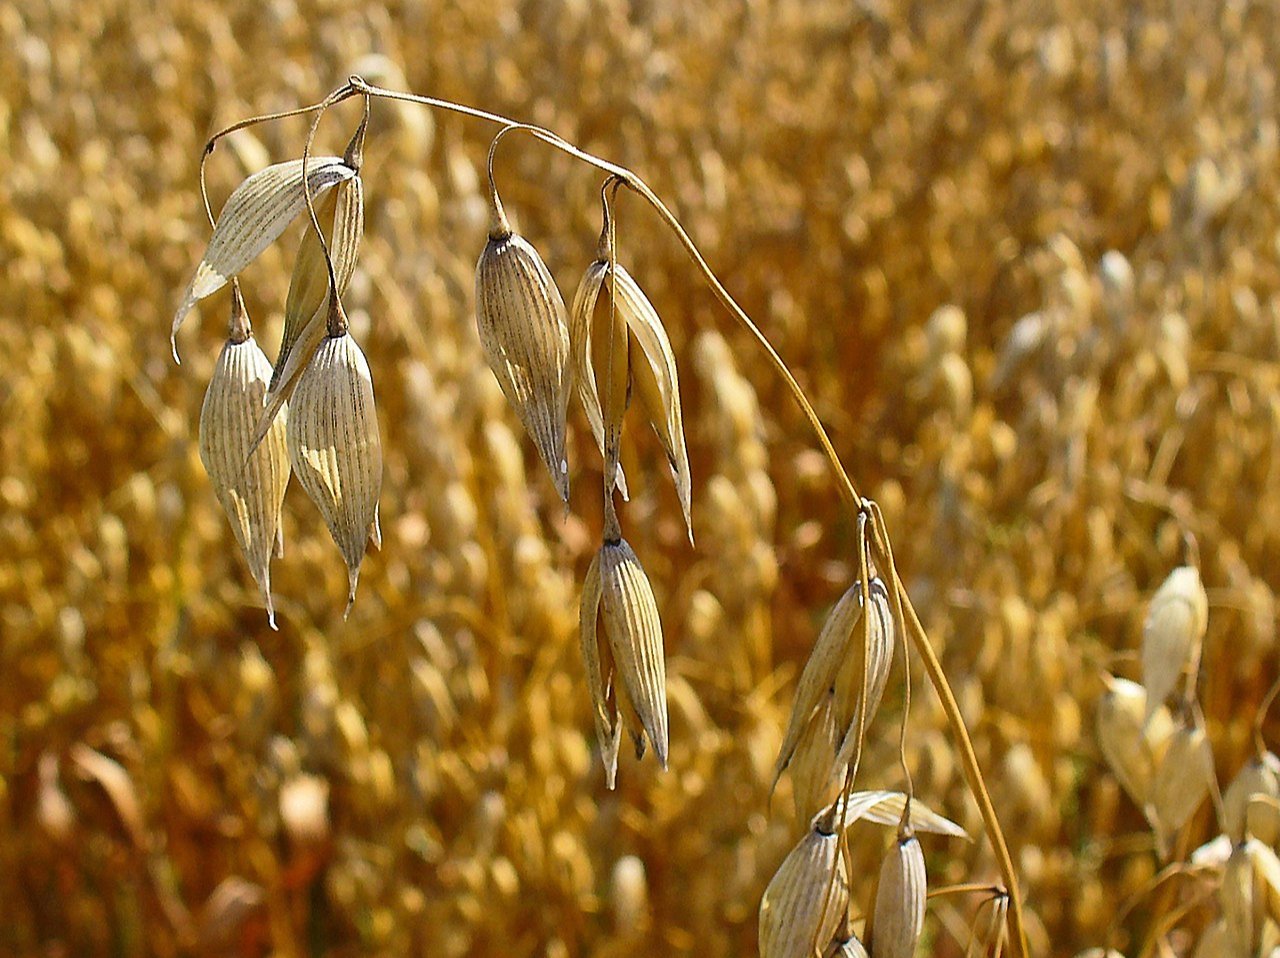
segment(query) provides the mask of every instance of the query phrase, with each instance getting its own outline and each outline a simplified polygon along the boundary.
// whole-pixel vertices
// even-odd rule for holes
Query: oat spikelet
[[[1208,611],[1207,597],[1197,569],[1191,566],[1183,566],[1172,571],[1153,597],[1144,623],[1142,646],[1142,676],[1148,695],[1145,718],[1149,720],[1157,707],[1166,701],[1177,685],[1179,678],[1190,664],[1194,653],[1206,632]]]
[[[1103,677],[1107,688],[1097,705],[1096,726],[1100,748],[1109,766],[1121,785],[1139,807],[1147,806],[1157,763],[1162,757],[1173,730],[1172,718],[1165,707],[1159,705],[1147,721],[1147,693],[1141,684],[1108,675]]]
[[[1254,837],[1268,845],[1274,845],[1280,836],[1275,817],[1251,813],[1251,800],[1258,796],[1280,800],[1280,760],[1270,751],[1251,759],[1229,784],[1223,795],[1224,815],[1224,830],[1233,842],[1241,842],[1247,837]]]
[[[808,958],[816,941],[820,948],[832,941],[845,916],[849,899],[848,877],[836,835],[825,822],[810,829],[783,861],[764,892],[759,911],[759,949],[761,958]],[[827,900],[834,868],[835,872],[834,889]]]
[[[231,333],[219,356],[203,401],[199,430],[199,453],[250,571],[264,596],[269,622],[275,628],[269,565],[273,549],[281,550],[280,513],[290,473],[289,455],[286,446],[286,415],[275,418],[262,442],[254,448],[254,433],[263,405],[270,374],[270,363],[251,335],[242,300],[237,289],[233,294]]]
[[[1174,733],[1156,770],[1152,785],[1149,815],[1155,824],[1159,846],[1164,856],[1170,852],[1175,834],[1190,818],[1211,790],[1214,780],[1213,754],[1205,731],[1198,725],[1184,725]]]
[[[307,366],[327,331],[329,288],[329,272],[321,242],[314,228],[308,228],[300,241],[286,301],[281,345],[272,374],[265,410],[258,424],[257,436],[263,435],[291,392],[300,374]],[[339,296],[344,292],[354,272],[363,235],[364,221],[364,201],[363,182],[359,174],[362,163],[365,126],[363,121],[349,143],[344,156],[344,163],[358,173],[339,184],[324,197],[316,211],[318,222],[332,224],[327,236]]]
[[[899,839],[883,860],[874,907],[872,946],[876,958],[907,958],[914,954],[922,932],[926,906],[927,886],[924,858],[919,842],[911,833]]]
[[[598,552],[593,558],[586,575],[580,609],[579,634],[588,687],[591,695],[594,720],[608,788],[615,789],[617,764],[621,733],[616,698],[616,673],[610,642],[600,642],[598,619],[602,590],[600,572],[600,556]]]
[[[630,545],[624,540],[606,541],[588,571],[580,617],[580,639],[592,695],[596,724],[609,784],[613,788],[620,729],[619,712],[626,710],[638,756],[643,753],[646,739],[652,745],[664,770],[668,762],[668,716],[661,625],[651,585]],[[606,644],[597,640],[597,616],[603,619]],[[623,708],[618,701],[620,691],[627,704]]]
[[[262,252],[305,208],[301,158],[273,165],[250,176],[233,191],[222,209],[205,253],[185,291],[173,318],[171,340],[177,361],[176,335],[187,314],[196,302],[219,289]],[[355,175],[355,170],[335,156],[308,157],[307,188],[313,198],[334,185]]]
[[[363,352],[348,333],[327,336],[299,380],[290,405],[288,445],[293,468],[307,494],[318,507],[347,564],[349,573],[348,614],[352,605],[367,540],[380,545],[377,508],[382,478],[382,454],[370,371]]]
[[[829,613],[799,680],[791,714],[775,766],[774,784],[791,763],[804,736],[813,734],[815,717],[825,704],[829,704],[839,743],[828,775],[839,780],[856,747],[858,704],[862,686],[864,653],[860,624],[862,596],[861,585],[855,582],[842,596]],[[868,679],[868,707],[863,725],[869,724],[883,695],[892,666],[896,638],[887,588],[877,575],[871,580],[870,589],[873,613],[869,625],[870,645],[867,659]]]
[[[691,543],[691,481],[674,351],[659,315],[632,276],[619,264],[611,276],[609,260],[601,258],[590,264],[574,296],[572,337],[578,392],[608,470],[610,459],[606,430],[608,389],[602,403],[600,384],[608,367],[597,360],[603,349],[599,341],[603,332],[611,332],[610,318],[626,330],[627,344],[618,345],[616,331],[613,336],[615,356],[621,351],[628,372],[627,381],[663,445],[671,469]],[[619,490],[626,494],[620,471],[616,471]]]
[[[1219,901],[1222,917],[1222,955],[1243,956],[1255,954],[1260,942],[1267,906],[1265,891],[1258,888],[1253,856],[1260,845],[1256,840],[1248,840],[1235,846],[1224,868],[1219,893]]]
[[[476,309],[479,336],[487,361],[505,395],[534,442],[563,501],[568,501],[568,467],[565,452],[565,431],[570,390],[569,339],[565,305],[551,275],[538,253],[522,236],[499,229],[491,234],[476,268]]]

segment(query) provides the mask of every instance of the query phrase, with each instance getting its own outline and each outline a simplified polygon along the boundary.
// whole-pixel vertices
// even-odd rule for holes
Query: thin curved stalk
[[[628,169],[579,148],[546,128],[518,121],[506,116],[437,98],[401,92],[370,84],[358,76],[351,76],[342,89],[374,97],[418,104],[525,131],[552,147],[595,168],[612,175],[645,199],[676,237],[714,294],[735,321],[752,335],[803,414],[831,469],[840,493],[853,513],[862,509],[862,499],[839,458],[823,424],[794,375],[762,331],[725,288],[679,220],[642,178]],[[1010,926],[1014,958],[1030,958],[1026,936],[1021,893],[1011,857],[961,713],[946,675],[895,568],[890,571],[902,606],[911,639],[936,690],[960,754],[967,782],[977,803],[1010,899]]]

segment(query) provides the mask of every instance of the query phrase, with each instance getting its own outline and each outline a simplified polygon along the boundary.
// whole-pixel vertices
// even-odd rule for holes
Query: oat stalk
[[[753,337],[801,411],[830,467],[840,493],[850,510],[862,516],[865,502],[843,465],[821,421],[801,386],[767,337],[723,285],[677,217],[639,175],[576,146],[548,129],[448,100],[393,90],[372,84],[355,75],[316,105],[244,120],[215,134],[207,143],[201,165],[203,195],[203,162],[221,137],[254,124],[317,111],[304,153],[304,184],[308,152],[321,116],[327,109],[355,95],[383,99],[412,103],[501,125],[499,136],[520,129],[563,153],[608,174],[641,196],[674,234],[714,294],[735,321]],[[977,803],[1008,893],[1012,952],[1015,958],[1028,958],[1021,895],[1013,863],[961,713],[947,678],[895,567],[887,569],[908,634],[939,697],[956,744],[969,788]],[[313,228],[321,232],[309,195],[306,204]],[[336,283],[331,282],[331,308],[337,312]],[[492,191],[495,213],[502,214],[495,186]],[[324,246],[332,278],[332,263]]]

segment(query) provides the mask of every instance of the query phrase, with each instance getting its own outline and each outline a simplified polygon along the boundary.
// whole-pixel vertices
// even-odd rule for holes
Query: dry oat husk
[[[1261,845],[1255,840],[1247,840],[1235,846],[1224,868],[1218,896],[1222,915],[1222,954],[1226,956],[1245,956],[1255,954],[1261,939],[1267,904],[1265,891],[1259,890],[1254,861],[1256,851]]]
[[[918,840],[913,834],[907,834],[896,842],[882,862],[874,905],[871,947],[876,958],[908,958],[914,953],[923,929],[927,895],[927,880],[923,853]]]
[[[1212,750],[1204,729],[1198,724],[1181,726],[1171,738],[1156,771],[1152,782],[1149,815],[1155,825],[1158,845],[1166,857],[1169,852],[1175,835],[1191,817],[1213,787],[1215,777]]]
[[[255,434],[262,412],[271,372],[271,364],[252,336],[239,289],[233,289],[231,333],[218,358],[202,406],[199,430],[199,454],[227,517],[250,572],[263,595],[270,625],[276,627],[270,584],[270,562],[273,551],[282,554],[281,509],[291,470],[286,440],[287,416],[283,413],[270,424],[260,443],[255,444]]]
[[[792,761],[802,737],[829,696],[832,718],[840,741],[828,776],[839,778],[854,752],[857,742],[857,714],[863,676],[863,645],[860,627],[862,596],[860,584],[855,583],[842,596],[829,613],[798,682],[791,714],[775,766],[773,786]],[[862,725],[869,725],[883,695],[891,669],[896,637],[887,589],[882,579],[877,576],[871,580],[870,589],[873,612],[869,624],[869,653],[867,657],[868,705]]]
[[[906,805],[906,797],[904,793],[888,790],[853,791],[846,797],[842,797],[814,816],[810,827],[817,827],[819,823],[827,821],[848,826],[858,821],[867,821],[888,826],[896,826],[901,823]],[[916,798],[911,799],[909,826],[912,831],[937,834],[968,839],[968,834],[961,826],[930,809]]]
[[[349,575],[347,614],[353,602],[367,541],[380,548],[381,536],[378,524],[378,501],[382,478],[382,452],[370,371],[363,352],[348,333],[327,336],[298,382],[290,407],[288,446],[293,468],[306,493],[318,507],[347,564]]]
[[[1121,785],[1139,807],[1145,808],[1148,802],[1156,768],[1173,733],[1173,720],[1165,706],[1159,706],[1148,716],[1146,691],[1141,684],[1105,674],[1106,690],[1097,703],[1096,724],[1099,744],[1104,757]]]
[[[661,766],[666,769],[668,753],[668,719],[664,657],[660,619],[650,583],[630,545],[624,540],[606,541],[588,569],[580,611],[579,633],[608,786],[614,788],[616,777],[616,761],[621,732],[620,710],[627,713],[632,723],[631,733],[638,755],[643,753],[646,738],[653,747]],[[605,642],[599,640],[598,617],[603,619]]]
[[[620,491],[626,496],[625,481],[617,464],[614,432],[621,430],[621,419],[628,397],[634,394],[664,447],[691,542],[693,538],[691,520],[691,482],[675,356],[665,329],[654,307],[631,275],[619,264],[613,272],[607,259],[595,260],[585,272],[573,299],[571,336],[578,393],[605,463],[606,475],[613,474]]]
[[[326,334],[329,311],[330,274],[323,247],[315,228],[306,229],[300,242],[287,296],[281,344],[273,370],[264,412],[258,424],[257,435],[261,436],[284,404]],[[363,121],[345,150],[344,163],[358,172],[325,195],[316,210],[318,223],[330,223],[327,239],[338,296],[344,292],[355,269],[364,230],[364,202],[363,181],[359,174],[363,157],[363,144],[366,125]]]
[[[1192,566],[1183,566],[1173,570],[1152,598],[1144,624],[1142,646],[1142,669],[1143,683],[1148,695],[1145,717],[1148,721],[1158,706],[1164,703],[1177,686],[1179,678],[1188,667],[1207,627],[1208,608],[1207,597],[1197,569]]]
[[[568,466],[565,451],[565,432],[571,384],[568,326],[564,302],[549,271],[535,249],[520,235],[500,230],[492,232],[476,266],[476,310],[478,333],[485,357],[503,392],[533,440],[562,500],[568,502]]]
[[[176,360],[176,335],[186,316],[197,301],[218,290],[262,252],[306,207],[303,183],[303,161],[298,159],[272,165],[250,176],[232,192],[220,214],[205,252],[181,299],[172,323],[171,342]],[[307,158],[307,189],[313,199],[327,189],[356,175],[356,171],[337,156],[319,156]]]
[[[762,897],[759,914],[758,939],[761,958],[808,958],[817,943],[831,942],[845,918],[849,897],[848,877],[836,834],[820,827],[810,829],[784,860],[772,878]],[[834,889],[832,885],[833,869],[835,874]]]
[[[1280,836],[1280,821],[1275,816],[1265,814],[1265,805],[1261,804],[1255,813],[1252,808],[1253,799],[1258,796],[1275,800],[1280,799],[1280,759],[1269,751],[1248,760],[1223,792],[1224,830],[1234,843],[1238,843],[1252,836],[1273,847]]]

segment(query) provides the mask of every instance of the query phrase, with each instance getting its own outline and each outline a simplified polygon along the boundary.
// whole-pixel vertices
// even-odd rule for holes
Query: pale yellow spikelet
[[[660,764],[666,769],[668,753],[668,718],[665,683],[665,666],[661,626],[656,603],[648,578],[629,544],[621,539],[603,544],[599,554],[602,614],[606,635],[635,724],[630,731],[638,753],[643,751],[645,735],[654,749]]]
[[[1171,848],[1174,835],[1187,822],[1210,792],[1214,781],[1213,753],[1203,727],[1184,724],[1175,731],[1156,769],[1152,784],[1149,814],[1156,827],[1158,844],[1165,855]]]
[[[691,520],[691,479],[685,438],[677,368],[671,343],[657,312],[632,276],[619,264],[613,272],[607,259],[597,259],[587,270],[574,297],[572,338],[579,395],[608,469],[611,465],[606,430],[612,387],[601,397],[600,381],[611,367],[596,357],[608,354],[609,345],[598,342],[606,335],[612,344],[614,364],[619,351],[623,353],[629,375],[626,380],[663,445],[674,479],[689,538],[693,539]],[[619,327],[626,329],[627,344],[616,343]],[[616,473],[620,490],[625,490],[620,473]]]
[[[810,829],[784,860],[766,888],[760,904],[758,935],[760,958],[809,958],[816,944],[819,949],[831,941],[844,919],[849,899],[848,877],[837,837],[829,828],[816,827]]]
[[[565,430],[571,385],[568,326],[564,302],[547,267],[533,247],[520,235],[500,230],[492,233],[476,267],[476,310],[479,336],[487,361],[507,399],[528,431],[549,471],[562,500],[568,501],[568,467],[565,452]]]
[[[272,417],[291,392],[297,378],[306,367],[326,332],[330,278],[323,247],[314,227],[308,227],[300,242],[286,300],[282,339],[272,376],[265,417]],[[344,164],[358,173],[338,184],[316,207],[317,219],[323,229],[329,223],[326,234],[338,295],[344,292],[355,269],[364,230],[364,201],[363,182],[359,174],[362,160],[365,125],[363,121],[348,145],[344,158]]]
[[[1261,845],[1255,840],[1248,840],[1235,846],[1224,868],[1218,895],[1223,925],[1223,956],[1245,956],[1255,954],[1260,940],[1266,913],[1266,895],[1258,890],[1254,862],[1256,850]]]
[[[821,821],[832,821],[838,826],[851,827],[855,822],[866,821],[888,826],[897,826],[902,822],[907,804],[906,795],[900,792],[885,790],[852,791],[815,815],[812,824],[816,827]],[[912,831],[969,839],[967,832],[954,822],[933,811],[916,798],[910,801],[909,827]]]
[[[305,208],[302,159],[271,165],[248,177],[229,197],[220,214],[205,253],[185,291],[173,318],[171,338],[176,361],[176,335],[187,314],[196,302],[219,289],[262,252]],[[338,183],[355,176],[356,171],[337,156],[312,156],[307,161],[307,190],[313,198]]]
[[[1252,801],[1256,796],[1280,800],[1280,760],[1272,752],[1250,759],[1230,783],[1223,794],[1224,816],[1224,830],[1233,842],[1241,842],[1247,837],[1254,837],[1268,845],[1275,845],[1280,833],[1276,817],[1263,814],[1260,808],[1256,813],[1252,809]]]
[[[367,541],[380,542],[376,509],[382,481],[382,452],[369,367],[362,351],[348,333],[326,337],[299,380],[292,400],[288,434],[289,455],[301,485],[319,509],[346,562],[349,571],[348,614],[353,600]]]
[[[1125,679],[1108,675],[1104,677],[1107,689],[1097,702],[1096,724],[1099,744],[1104,757],[1120,784],[1137,805],[1146,808],[1156,767],[1173,732],[1173,722],[1168,710],[1159,705],[1147,720],[1147,693],[1141,684]]]
[[[912,833],[896,841],[883,860],[879,876],[873,915],[872,950],[877,958],[908,958],[914,953],[923,929],[927,895],[927,881],[923,853],[919,842]]]
[[[276,417],[262,441],[254,448],[254,433],[262,411],[270,375],[270,363],[251,335],[238,291],[233,296],[232,333],[219,355],[203,401],[199,430],[200,456],[252,576],[264,595],[269,622],[275,628],[269,565],[273,549],[281,549],[280,513],[291,469],[286,444],[286,415]]]
[[[613,789],[616,784],[617,759],[621,735],[621,723],[619,719],[616,697],[616,674],[611,644],[608,640],[600,641],[598,618],[602,592],[600,572],[600,553],[593,557],[586,575],[580,608],[579,635],[587,682],[592,702],[593,716],[608,788]]]
[[[1167,700],[1176,687],[1180,676],[1190,664],[1196,648],[1203,638],[1207,626],[1208,608],[1207,597],[1197,569],[1192,566],[1184,566],[1173,570],[1152,598],[1144,624],[1142,647],[1142,676],[1148,695],[1145,717],[1149,720],[1156,708]]]
[[[774,784],[791,762],[803,735],[810,727],[816,711],[830,697],[831,714],[838,736],[836,755],[829,774],[838,775],[854,755],[857,737],[857,714],[863,677],[863,634],[860,628],[862,596],[861,585],[856,583],[841,596],[828,615],[799,680],[788,725],[775,766]],[[869,584],[873,612],[869,625],[869,654],[865,658],[867,669],[868,708],[862,724],[868,725],[879,704],[891,670],[896,639],[886,586],[878,576]]]
[[[791,776],[793,809],[798,822],[806,822],[818,809],[833,801],[843,782],[843,768],[836,767],[836,755],[840,740],[834,708],[835,693],[828,693],[810,718],[795,746],[788,767]]]

